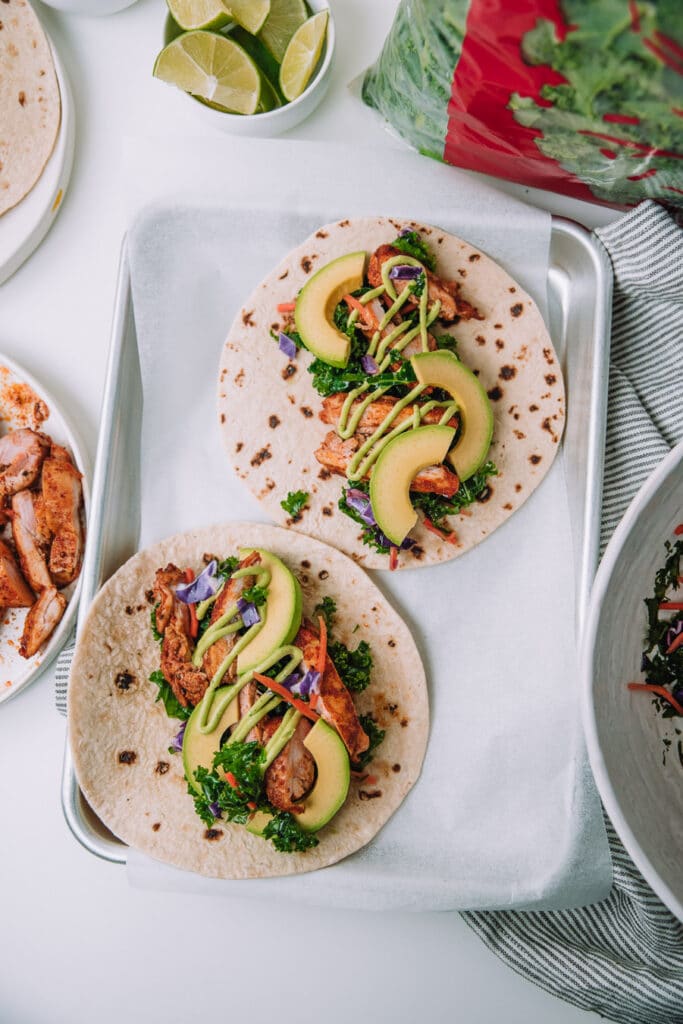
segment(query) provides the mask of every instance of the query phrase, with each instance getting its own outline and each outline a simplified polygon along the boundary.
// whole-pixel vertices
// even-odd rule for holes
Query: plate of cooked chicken
[[[26,371],[0,353],[0,702],[8,699],[34,679],[55,657],[69,634],[77,608],[78,590],[85,543],[87,492],[82,449],[54,400]]]

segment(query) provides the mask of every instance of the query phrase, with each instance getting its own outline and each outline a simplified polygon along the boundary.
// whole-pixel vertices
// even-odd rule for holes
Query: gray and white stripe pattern
[[[562,999],[621,1024],[683,1024],[683,927],[663,906],[634,866],[609,823],[608,832],[614,867],[614,885],[609,897],[600,904],[569,911],[468,913],[462,916],[492,951],[523,976]],[[683,435],[683,234],[663,208],[648,201],[611,226],[596,232],[612,259],[615,284],[603,508],[602,539],[604,547],[639,487],[668,451]]]

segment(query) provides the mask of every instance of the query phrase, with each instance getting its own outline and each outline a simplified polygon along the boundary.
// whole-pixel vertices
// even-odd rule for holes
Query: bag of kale
[[[392,28],[379,59],[366,75],[362,92],[365,102],[378,109],[400,134],[419,151],[464,168],[583,199],[628,206],[648,198],[683,207],[683,5],[680,0],[478,0],[401,0]]]

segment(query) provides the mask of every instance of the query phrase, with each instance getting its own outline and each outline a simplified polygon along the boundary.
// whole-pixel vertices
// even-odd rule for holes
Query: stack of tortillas
[[[29,193],[40,177],[52,153],[59,131],[61,112],[60,93],[50,46],[34,11],[27,0],[0,0],[0,216],[15,206]]]

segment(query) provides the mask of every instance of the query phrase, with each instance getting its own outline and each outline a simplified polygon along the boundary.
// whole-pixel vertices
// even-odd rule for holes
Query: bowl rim
[[[683,440],[668,453],[639,489],[609,542],[594,581],[583,640],[580,665],[581,675],[581,710],[585,737],[592,771],[601,797],[609,817],[632,860],[655,893],[675,916],[683,923],[683,902],[660,876],[643,849],[621,810],[621,803],[612,784],[599,741],[596,713],[596,682],[593,671],[594,658],[599,623],[606,594],[615,568],[622,556],[623,550],[633,527],[645,506],[654,496],[667,478],[683,464]]]
[[[238,123],[257,119],[259,124],[266,124],[275,120],[279,117],[289,113],[322,84],[332,61],[336,43],[335,25],[332,10],[328,3],[314,0],[310,0],[309,5],[313,12],[311,17],[323,11],[328,11],[328,21],[326,29],[324,54],[317,71],[300,96],[293,100],[271,110],[247,114],[217,110],[205,104],[200,104],[209,115],[213,115],[224,124],[233,122]],[[194,103],[200,102],[189,93],[180,90],[186,98]]]

